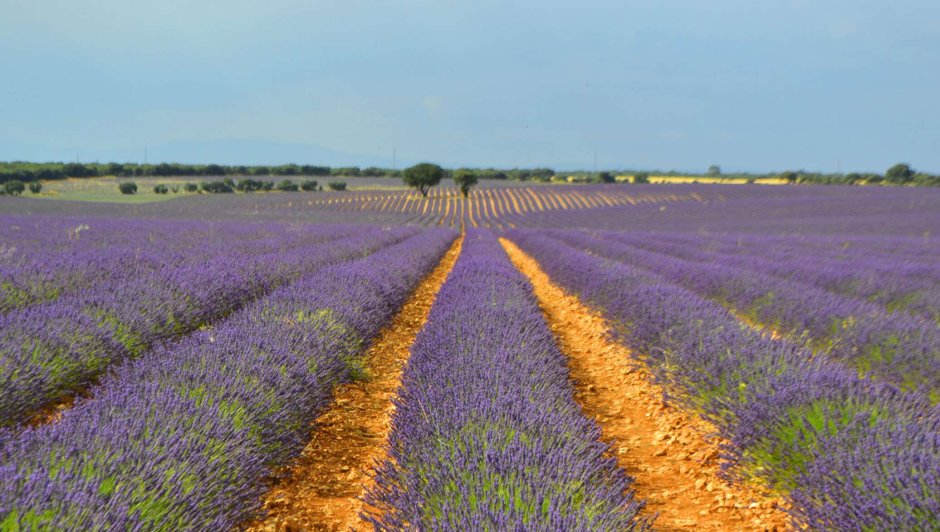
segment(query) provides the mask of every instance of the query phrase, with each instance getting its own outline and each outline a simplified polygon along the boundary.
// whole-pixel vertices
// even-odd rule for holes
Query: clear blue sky
[[[596,151],[598,167],[703,170],[715,162],[725,170],[882,170],[901,160],[925,171],[940,172],[940,4],[937,0],[737,1],[724,0],[558,1],[163,0],[155,3],[119,0],[0,0],[0,159],[142,160],[145,145],[151,161],[254,163],[390,164],[393,146],[400,164],[427,159],[451,166],[543,166],[590,169]]]

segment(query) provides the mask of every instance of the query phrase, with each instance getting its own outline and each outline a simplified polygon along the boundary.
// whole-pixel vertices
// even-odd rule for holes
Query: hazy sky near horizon
[[[545,166],[590,169],[596,152],[598,167],[703,170],[714,162],[727,171],[800,169],[830,171],[883,170],[899,160],[933,173],[940,173],[940,3],[935,0],[878,1],[860,0],[754,2],[742,0],[500,1],[438,1],[164,0],[156,3],[119,0],[0,0],[0,158],[139,160],[148,145],[152,159],[186,162],[336,164],[324,152],[390,164],[393,146],[400,162],[431,160],[450,166]],[[235,155],[220,147],[238,145]]]

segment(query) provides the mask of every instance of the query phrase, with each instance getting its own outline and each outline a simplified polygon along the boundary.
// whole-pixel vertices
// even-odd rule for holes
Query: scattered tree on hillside
[[[845,183],[851,185],[855,185],[863,180],[863,176],[858,173],[853,172],[845,175],[844,180]]]
[[[113,162],[108,164],[105,171],[105,175],[116,176],[121,175],[125,172],[125,168],[123,164]]]
[[[226,181],[213,181],[211,182],[203,182],[200,186],[202,191],[209,193],[234,193],[234,186]]]
[[[649,177],[648,173],[641,172],[635,174],[633,178],[633,184],[649,184]]]
[[[360,175],[361,171],[359,167],[340,167],[336,168],[331,168],[331,175],[336,176],[355,177]]]
[[[5,191],[8,195],[17,196],[23,193],[26,187],[23,182],[16,180],[8,181],[4,186]]]
[[[235,184],[235,189],[241,192],[249,193],[256,191],[261,190],[263,186],[263,182],[259,180],[255,180],[246,178],[240,180]]]
[[[789,184],[794,184],[797,182],[799,175],[795,172],[791,171],[787,171],[780,174],[780,178],[785,180]]]
[[[220,165],[214,164],[210,164],[205,167],[204,175],[211,176],[221,176],[225,175],[225,171]]]
[[[386,175],[386,171],[380,168],[376,167],[368,167],[361,170],[360,175],[368,177],[383,177]]]
[[[885,174],[885,181],[892,183],[908,183],[914,180],[915,173],[909,165],[904,163],[898,163],[887,170]]]
[[[721,174],[721,169],[719,165],[715,164],[714,164],[709,167],[708,171],[708,175],[711,176],[720,176]]]
[[[453,179],[455,183],[459,188],[464,197],[468,197],[470,189],[478,183],[478,176],[472,170],[466,169],[458,169],[453,172]]]
[[[299,185],[290,180],[283,180],[277,184],[277,189],[285,192],[294,192],[299,190]]]
[[[421,163],[404,170],[403,178],[404,183],[410,187],[418,189],[425,198],[430,188],[440,183],[444,173],[442,168],[436,164],[428,163]]]
[[[616,181],[615,176],[609,172],[604,171],[597,174],[594,180],[599,183],[615,183]]]

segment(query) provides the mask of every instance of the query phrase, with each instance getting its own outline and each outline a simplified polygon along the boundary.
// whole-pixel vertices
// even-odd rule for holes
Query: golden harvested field
[[[536,186],[532,187],[482,188],[473,190],[469,198],[462,197],[456,188],[433,188],[426,199],[409,191],[360,192],[349,194],[322,194],[306,201],[291,203],[311,207],[319,211],[387,213],[399,213],[410,215],[410,221],[430,225],[452,226],[461,228],[474,227],[515,228],[519,217],[538,212],[557,211],[704,200],[703,194],[693,191],[683,193],[673,190],[639,189],[616,187],[577,186],[567,187]]]

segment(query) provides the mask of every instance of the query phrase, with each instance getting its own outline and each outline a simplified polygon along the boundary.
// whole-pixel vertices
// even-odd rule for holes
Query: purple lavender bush
[[[428,322],[415,341],[396,404],[388,459],[377,471],[375,488],[366,495],[366,501],[380,512],[365,516],[380,530],[616,530],[648,528],[649,522],[637,515],[642,506],[629,491],[630,480],[613,459],[603,455],[609,448],[598,441],[599,427],[583,415],[573,396],[565,360],[543,318],[526,279],[513,267],[492,233],[472,230],[465,239],[462,254],[432,307]]]
[[[350,235],[357,229],[347,226],[326,226],[298,231],[294,226],[271,223],[264,224],[237,222],[219,223],[114,219],[84,216],[79,218],[61,217],[0,215],[0,314],[82,291],[103,291],[116,292],[127,283],[135,279],[159,277],[163,272],[200,265],[214,258],[231,254],[263,255],[285,249],[327,241]]]
[[[0,526],[11,529],[27,528],[80,530],[99,529],[217,530],[233,528],[258,514],[266,475],[304,448],[312,422],[329,403],[334,385],[352,379],[362,368],[361,353],[423,277],[433,268],[455,236],[450,230],[428,230],[356,261],[335,265],[280,288],[209,329],[149,353],[121,367],[92,390],[92,398],[81,401],[57,423],[25,431],[0,445]]]
[[[926,256],[923,241],[909,242],[904,246],[905,240],[897,237],[890,239],[852,239],[840,241],[832,238],[731,236],[706,238],[679,233],[658,234],[605,232],[597,236],[615,240],[651,251],[701,263],[717,264],[754,271],[815,286],[832,292],[878,304],[888,311],[902,311],[940,323],[940,256]]]
[[[510,231],[510,237],[537,259],[552,279],[604,312],[617,338],[631,348],[676,398],[711,419],[730,443],[726,450],[730,475],[756,478],[790,498],[795,522],[816,529],[866,529],[881,530],[934,529],[940,526],[936,494],[940,492],[940,448],[937,444],[939,412],[923,395],[904,392],[888,383],[869,380],[794,343],[769,339],[738,322],[726,309],[648,271],[581,252],[540,231]],[[862,444],[870,444],[875,455],[863,455]],[[833,507],[841,508],[837,514],[826,513]]]
[[[860,375],[881,378],[906,390],[916,390],[940,402],[940,331],[935,324],[909,315],[888,312],[876,305],[835,294],[819,288],[757,272],[710,262],[704,258],[697,260],[684,260],[615,241],[590,237],[578,232],[551,232],[554,236],[573,246],[656,273],[697,293],[716,300],[733,309],[739,314],[784,333],[793,338],[805,338],[809,346],[831,358],[855,368]],[[655,242],[646,247],[656,247]]]
[[[107,290],[91,290],[17,310],[0,317],[0,387],[0,427],[21,423],[40,408],[84,388],[115,362],[139,355],[155,345],[171,340],[228,315],[249,301],[301,275],[336,262],[356,257],[400,240],[417,232],[414,228],[381,229],[364,227],[348,238],[324,241],[314,232],[314,244],[305,243],[302,232],[300,238],[284,249],[261,253],[239,252],[238,248],[197,266],[186,265],[146,278],[129,280]]]

